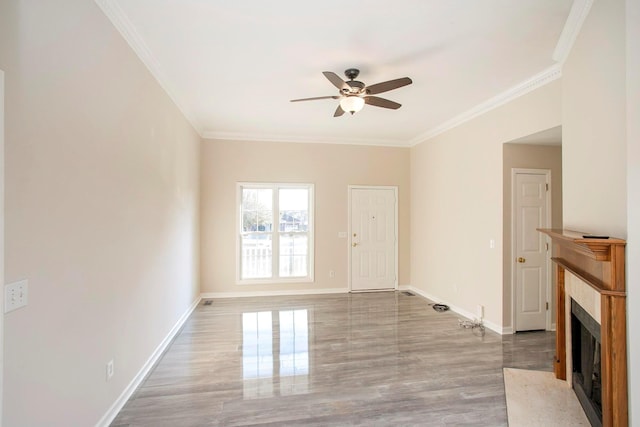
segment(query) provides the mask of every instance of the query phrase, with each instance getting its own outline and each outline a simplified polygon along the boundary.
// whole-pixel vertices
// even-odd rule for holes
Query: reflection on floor
[[[429,300],[396,292],[379,293],[225,299],[199,306],[153,371],[119,414],[112,426],[250,426],[265,425],[346,426],[440,426],[445,425],[502,426],[508,425],[502,366],[551,370],[555,334],[546,332],[501,336],[488,330],[482,337],[458,326],[458,316],[451,312],[438,313],[428,306]]]
[[[242,327],[243,331],[242,344],[242,363],[243,395],[244,399],[272,397],[274,395],[273,378],[280,378],[279,390],[281,395],[288,395],[306,393],[308,389],[309,359],[309,338],[308,309],[279,311],[276,323],[271,311],[253,312],[242,313],[243,320]],[[280,344],[274,350],[273,341],[274,336],[279,338]],[[273,330],[278,330],[274,335]]]

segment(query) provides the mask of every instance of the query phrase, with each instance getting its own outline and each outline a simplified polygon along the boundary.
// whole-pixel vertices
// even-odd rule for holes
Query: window
[[[272,184],[240,183],[238,187],[238,257],[238,283],[309,282],[313,280],[313,184]]]

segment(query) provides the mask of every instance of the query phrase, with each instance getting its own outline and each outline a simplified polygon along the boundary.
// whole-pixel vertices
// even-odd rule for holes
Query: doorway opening
[[[523,256],[525,263],[518,263],[518,259],[521,255],[516,256],[513,227],[514,214],[512,180],[513,169],[526,169],[549,170],[551,175],[549,185],[551,219],[548,228],[563,228],[562,201],[562,128],[559,126],[508,142],[503,145],[503,315],[504,334],[515,333],[518,329],[515,319],[516,293],[515,295],[514,273],[517,267],[527,263],[527,256]],[[541,329],[555,331],[555,289],[551,284],[550,269],[547,273],[547,282],[545,286],[548,290],[544,307],[547,312],[547,301],[549,304],[545,324]],[[547,259],[551,256],[551,247],[546,255]]]

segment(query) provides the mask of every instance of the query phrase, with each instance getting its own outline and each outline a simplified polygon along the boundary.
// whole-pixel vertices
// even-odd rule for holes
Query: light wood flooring
[[[489,330],[483,336],[460,327],[456,313],[433,311],[426,299],[397,292],[226,299],[214,300],[211,305],[200,304],[152,372],[115,419],[112,426],[487,426],[507,426],[503,367],[551,370],[554,350],[554,332],[540,332],[501,336]]]

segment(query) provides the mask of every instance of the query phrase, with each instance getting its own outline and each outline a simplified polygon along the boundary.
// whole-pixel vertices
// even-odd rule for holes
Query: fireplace
[[[600,324],[572,298],[571,300],[571,324],[573,373],[572,378],[572,384],[576,394],[592,426],[602,426],[602,405],[601,339]]]
[[[626,312],[625,254],[626,240],[599,236],[588,236],[583,233],[565,230],[538,229],[551,238],[553,243],[553,260],[555,264],[556,308],[556,351],[554,366],[556,378],[566,380],[572,385],[592,425],[611,427],[628,425]]]

